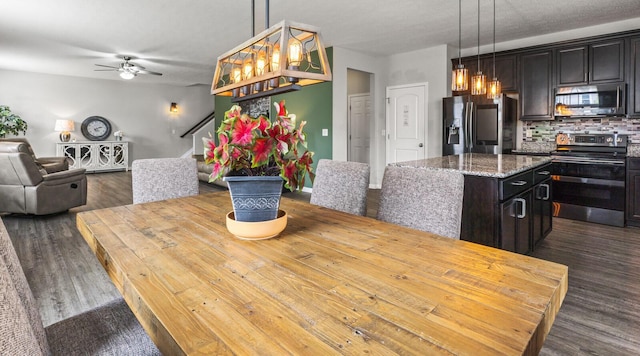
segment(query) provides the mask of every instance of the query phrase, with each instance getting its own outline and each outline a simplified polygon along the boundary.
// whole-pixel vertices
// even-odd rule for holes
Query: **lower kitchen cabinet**
[[[501,216],[501,231],[500,248],[509,251],[525,254],[531,251],[530,243],[531,227],[532,218],[531,220],[531,191],[529,190],[524,193],[518,195],[500,204]]]
[[[640,158],[627,158],[626,190],[626,225],[640,227]]]
[[[532,217],[532,249],[535,249],[538,243],[550,233],[552,229],[552,210],[553,206],[551,194],[551,179],[549,178],[534,186],[533,190]]]
[[[465,175],[465,186],[461,232],[461,239],[522,254],[526,254],[532,251],[538,243],[548,235],[552,228],[552,212],[550,164],[546,164],[502,179],[483,176]]]

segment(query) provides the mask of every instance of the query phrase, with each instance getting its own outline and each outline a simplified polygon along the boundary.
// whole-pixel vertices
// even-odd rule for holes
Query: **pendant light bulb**
[[[502,94],[501,89],[501,82],[497,79],[496,75],[495,66],[495,25],[496,24],[495,17],[495,0],[493,2],[493,80],[489,83],[489,87],[487,91],[487,98],[495,100],[500,98],[501,94]]]
[[[478,19],[478,39],[477,46],[478,44],[477,55],[477,66],[478,70],[476,74],[472,77],[471,82],[471,95],[485,95],[487,90],[486,85],[486,77],[480,69],[480,48],[479,50],[480,42],[480,0],[478,0],[478,7],[477,11]]]
[[[459,0],[459,30],[458,61],[458,65],[453,69],[452,74],[452,82],[451,91],[464,91],[468,90],[468,71],[461,62],[461,0]]]

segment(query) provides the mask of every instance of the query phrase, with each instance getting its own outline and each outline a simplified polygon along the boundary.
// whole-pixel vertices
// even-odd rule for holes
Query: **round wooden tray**
[[[285,228],[287,224],[287,213],[283,210],[279,210],[276,219],[266,221],[254,222],[243,222],[235,220],[235,216],[233,211],[229,212],[226,217],[226,226],[229,232],[230,232],[236,237],[243,240],[262,240],[272,238],[278,236]]]

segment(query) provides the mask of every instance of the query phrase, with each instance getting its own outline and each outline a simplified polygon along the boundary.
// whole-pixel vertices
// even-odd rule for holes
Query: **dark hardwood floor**
[[[547,355],[640,355],[640,228],[619,228],[555,218],[553,231],[534,252],[533,256],[569,266],[569,290],[541,354]],[[80,211],[123,205],[132,203],[131,174],[126,172],[88,174],[88,204],[61,214],[39,217],[29,217],[10,215],[2,217],[11,237],[39,306],[45,326],[113,299],[119,294],[75,227],[75,214]],[[379,190],[370,190],[367,216],[376,217]],[[286,193],[285,196],[308,201],[310,195],[306,193]],[[221,189],[215,186],[201,183],[201,193]]]

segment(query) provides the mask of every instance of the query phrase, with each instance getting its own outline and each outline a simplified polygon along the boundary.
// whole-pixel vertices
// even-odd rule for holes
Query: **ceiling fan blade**
[[[162,74],[162,73],[150,71],[148,70],[138,70],[137,73],[144,74],[148,74],[161,76]]]
[[[108,71],[112,72],[115,71],[119,71],[116,69],[94,69],[94,71]]]
[[[120,68],[118,67],[116,67],[107,65],[95,64],[95,66],[104,67],[109,68],[116,69],[116,70]]]

